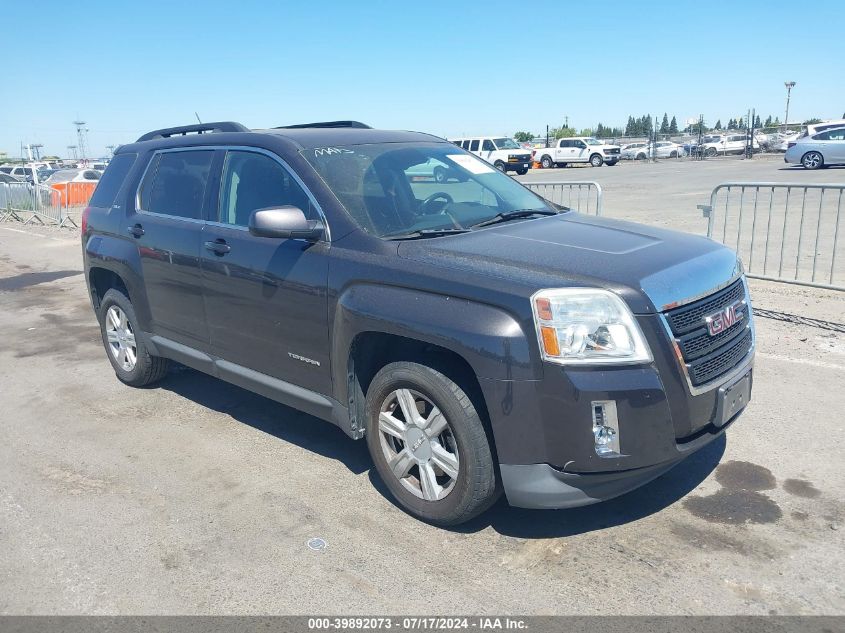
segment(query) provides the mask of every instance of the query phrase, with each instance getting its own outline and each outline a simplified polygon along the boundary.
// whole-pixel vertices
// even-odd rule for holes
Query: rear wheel
[[[444,168],[437,166],[439,167],[435,167],[433,174],[434,178],[437,183],[444,183],[447,181],[448,177],[446,170]]]
[[[592,167],[598,167],[602,166],[603,162],[604,162],[602,156],[598,154],[593,154],[590,158],[590,163]]]
[[[373,378],[366,396],[366,438],[369,451],[379,475],[400,505],[410,513],[426,521],[442,525],[455,525],[466,521],[486,510],[499,495],[492,453],[484,426],[472,402],[460,386],[443,374],[427,366],[409,362],[396,362],[386,366]]]
[[[813,151],[805,154],[802,158],[801,162],[805,169],[816,169],[820,168],[824,166],[824,160],[822,155],[818,152]]]
[[[542,168],[547,169],[553,168],[555,165],[550,156],[546,155],[544,155],[541,160],[541,164]]]
[[[169,365],[169,360],[151,355],[141,334],[137,327],[137,319],[131,302],[124,294],[114,288],[105,293],[100,306],[99,317],[102,338],[108,357],[119,380],[131,386],[139,387],[154,383],[166,375]]]
[[[714,157],[717,155],[718,151],[715,147],[709,147],[704,151],[704,155],[707,157]]]
[[[678,156],[678,152],[674,150],[670,152],[669,157],[672,158],[677,158]]]
[[[502,161],[497,161],[494,163],[494,167],[498,170],[504,173],[508,173],[506,171],[506,166],[504,162]]]

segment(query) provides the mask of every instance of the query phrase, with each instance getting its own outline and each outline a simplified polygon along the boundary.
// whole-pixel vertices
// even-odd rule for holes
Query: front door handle
[[[218,239],[214,241],[206,241],[204,245],[207,250],[211,251],[220,256],[227,254],[231,251],[231,247],[222,239]]]
[[[126,229],[130,234],[137,238],[143,236],[145,233],[145,231],[141,225],[142,224],[137,224],[130,226]]]

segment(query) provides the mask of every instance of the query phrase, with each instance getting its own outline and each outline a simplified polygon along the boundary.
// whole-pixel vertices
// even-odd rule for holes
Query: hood
[[[664,310],[673,303],[709,293],[741,273],[735,252],[707,238],[643,225],[568,212],[557,216],[515,221],[469,233],[432,239],[400,242],[397,254],[406,259],[506,279],[526,287],[529,294],[542,288],[581,286],[606,288],[620,295],[636,314],[648,314]]]

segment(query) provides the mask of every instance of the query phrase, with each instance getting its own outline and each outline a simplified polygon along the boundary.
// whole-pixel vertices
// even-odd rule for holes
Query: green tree
[[[727,127],[728,130],[732,130],[736,129],[736,124],[735,120],[732,118],[730,118]]]
[[[715,130],[721,130],[722,128],[721,120],[719,118],[716,123],[714,127]]]
[[[669,134],[669,122],[667,113],[664,114],[660,127],[660,134]]]
[[[818,118],[812,118],[803,122],[803,125],[810,125],[820,123],[822,122],[822,120]]]
[[[677,134],[679,131],[676,118],[673,114],[673,116],[670,123],[669,129],[669,133],[672,134]]]
[[[534,137],[533,133],[522,131],[514,132],[513,139],[520,143],[526,142],[530,142]]]
[[[589,137],[593,136],[593,130],[590,128],[583,128],[578,135],[579,136],[585,137]]]
[[[761,122],[760,116],[758,115],[756,115],[754,123],[754,127],[757,128],[758,128],[762,127]]]
[[[555,139],[567,138],[576,136],[575,130],[565,125],[557,128],[550,129],[549,135]]]
[[[770,114],[765,121],[764,126],[765,127],[767,128],[772,126],[772,118]]]

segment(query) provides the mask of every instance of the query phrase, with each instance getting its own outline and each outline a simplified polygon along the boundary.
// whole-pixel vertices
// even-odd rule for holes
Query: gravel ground
[[[845,323],[844,293],[761,282],[751,283],[756,308],[821,320],[813,326],[759,317],[753,403],[725,437],[642,489],[597,506],[566,511],[523,511],[501,504],[460,530],[441,530],[415,521],[393,505],[372,472],[364,442],[353,442],[330,425],[191,370],[175,368],[159,387],[135,390],[118,383],[109,366],[85,292],[77,232],[7,223],[0,225],[0,435],[0,614],[301,614],[306,613],[725,614],[845,614],[843,520],[845,516],[841,411],[845,408],[845,334],[829,322]],[[759,180],[842,175],[783,172],[775,160],[620,165],[585,172],[605,186],[607,214],[699,231],[704,224],[695,208],[728,172],[732,179]],[[556,178],[584,179],[581,168],[553,171]],[[305,545],[314,536],[326,540],[327,548],[317,552]],[[549,178],[540,171],[525,178]]]

